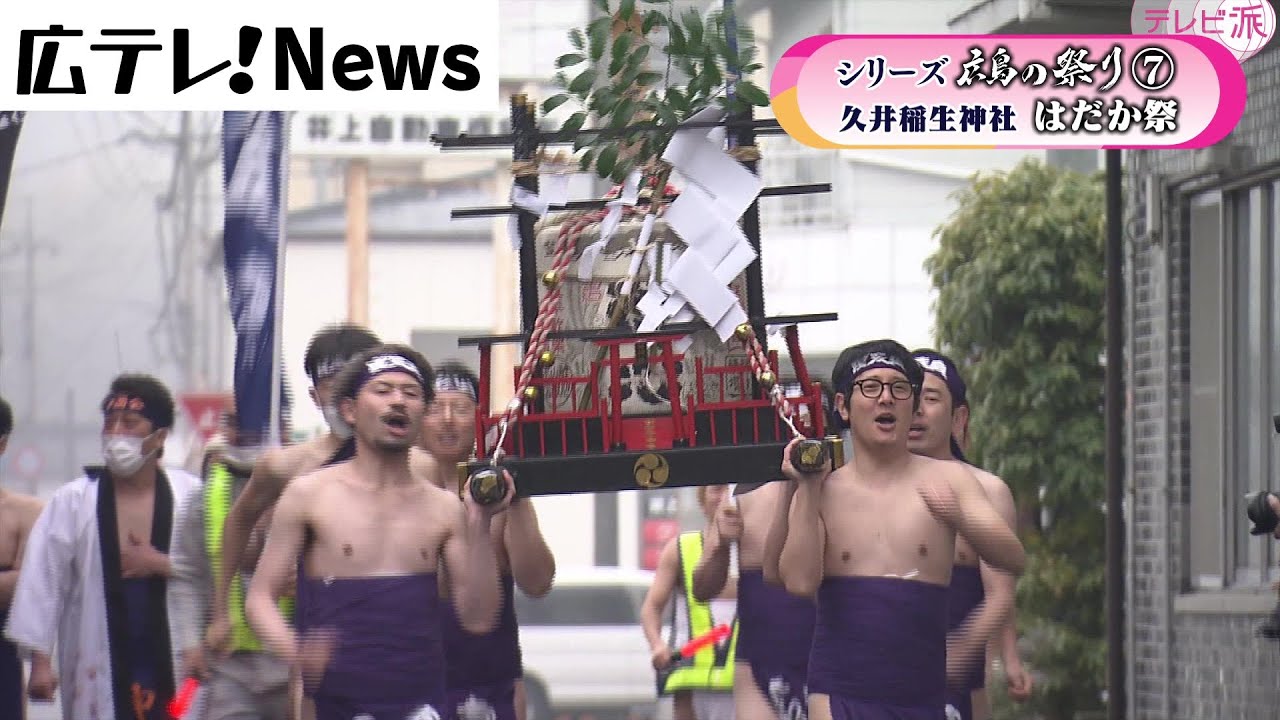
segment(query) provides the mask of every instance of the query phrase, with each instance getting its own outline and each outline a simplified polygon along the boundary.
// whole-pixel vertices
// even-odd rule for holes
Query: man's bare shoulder
[[[1017,505],[1011,489],[1007,483],[1000,477],[988,471],[969,465],[968,468],[977,479],[987,498],[1006,519],[1016,528],[1016,521]]]
[[[791,481],[784,479],[763,483],[744,492],[739,493],[735,492],[732,496],[736,501],[740,512],[749,512],[760,506],[767,506],[771,508],[778,502],[782,501]]]
[[[327,487],[331,487],[347,470],[345,462],[308,470],[291,479],[283,492],[296,499],[307,499],[312,498]]]
[[[30,525],[43,509],[45,503],[36,496],[8,491],[4,491],[0,496],[0,520],[6,522],[17,521]]]
[[[1004,494],[1011,494],[1011,490],[1006,482],[998,476],[984,469],[969,464],[967,466],[970,471],[978,480],[987,494],[992,496]]]
[[[439,471],[440,463],[431,453],[416,446],[410,448],[409,459],[411,471],[415,477],[426,481],[434,486],[438,486],[440,475]]]
[[[25,512],[35,509],[37,510],[43,507],[44,502],[37,497],[29,494],[15,492],[10,490],[4,490],[0,495],[0,508],[11,509],[21,512]]]
[[[466,507],[462,499],[454,492],[449,489],[439,486],[424,478],[414,476],[424,485],[426,501],[433,507],[440,507],[447,515],[460,521],[465,517]]]
[[[828,488],[834,483],[846,482],[855,480],[857,476],[853,463],[846,463],[835,470],[828,475],[823,482],[824,488]]]
[[[980,489],[981,485],[971,467],[965,463],[951,459],[941,459],[920,455],[914,455],[912,469],[930,476],[945,479],[953,484],[957,483]]]

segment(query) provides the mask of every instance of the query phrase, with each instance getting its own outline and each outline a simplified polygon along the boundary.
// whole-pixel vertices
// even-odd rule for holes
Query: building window
[[[1272,486],[1280,466],[1271,418],[1280,408],[1280,322],[1280,254],[1274,247],[1280,220],[1280,180],[1225,194],[1215,192],[1193,197],[1187,216],[1191,282],[1190,348],[1191,502],[1189,519],[1191,584],[1198,588],[1257,587],[1278,578],[1273,539],[1249,535],[1243,500],[1245,494]]]
[[[437,120],[436,127],[436,131],[438,135],[444,138],[452,138],[458,136],[460,129],[460,123],[458,119],[447,117]]]
[[[759,168],[766,185],[794,185],[830,182],[834,173],[836,154],[804,147],[789,138],[769,138],[767,142],[760,140],[761,160]],[[760,202],[761,223],[768,227],[794,227],[835,226],[839,219],[835,206],[833,192],[767,198]]]
[[[1190,486],[1191,505],[1188,525],[1190,529],[1190,568],[1192,583],[1198,587],[1221,587],[1223,582],[1222,511],[1224,466],[1222,441],[1223,409],[1221,373],[1225,344],[1221,319],[1225,316],[1222,294],[1224,285],[1222,274],[1223,223],[1221,194],[1213,191],[1192,199],[1187,216],[1188,239],[1190,255],[1190,400],[1191,471]]]

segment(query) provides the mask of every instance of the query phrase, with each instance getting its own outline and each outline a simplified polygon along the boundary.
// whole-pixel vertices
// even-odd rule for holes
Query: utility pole
[[[198,263],[203,254],[200,250],[202,238],[193,236],[195,199],[195,165],[193,155],[190,111],[182,111],[178,141],[179,182],[180,212],[175,213],[178,226],[175,246],[181,246],[181,262],[177,272],[179,280],[178,294],[181,299],[178,318],[180,344],[183,350],[183,391],[192,391],[205,334],[206,328],[198,327],[196,310],[200,286],[196,276]]]
[[[348,321],[362,325],[369,325],[369,234],[368,213],[369,191],[369,160],[365,158],[353,158],[347,162],[346,187],[346,243],[348,278],[347,284],[348,306]]]
[[[34,200],[28,195],[27,200],[27,235],[25,241],[25,297],[24,301],[25,329],[25,358],[27,375],[26,390],[26,422],[34,422],[36,418],[36,407],[37,369],[35,301],[36,296],[35,279],[35,261],[36,239],[34,225]]]
[[[213,240],[206,226],[196,230],[196,217],[207,220],[207,214],[199,211],[208,200],[197,193],[201,185],[196,179],[221,160],[219,153],[198,151],[208,138],[193,131],[191,111],[182,111],[177,134],[139,132],[134,139],[144,144],[172,147],[174,161],[168,191],[158,199],[157,212],[170,214],[167,225],[171,230],[171,241],[161,255],[171,259],[170,267],[165,268],[163,307],[158,328],[165,339],[156,349],[164,348],[178,367],[180,380],[179,392],[189,391],[209,380],[200,371],[202,361],[209,348],[209,334],[218,330],[201,322],[208,314],[197,312],[204,304],[203,261],[208,255],[206,246]]]

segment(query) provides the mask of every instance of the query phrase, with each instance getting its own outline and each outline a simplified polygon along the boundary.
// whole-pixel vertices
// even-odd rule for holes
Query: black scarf
[[[129,629],[127,624],[113,479],[105,468],[85,468],[89,478],[98,480],[97,519],[103,572],[110,658],[113,683],[114,717],[119,718],[134,718],[130,671],[132,664],[129,654]],[[147,578],[150,605],[154,609],[149,619],[148,635],[152,638],[152,650],[157,661],[159,674],[155,703],[167,703],[174,695],[172,652],[166,601],[167,580],[162,577]],[[157,550],[168,555],[171,540],[174,500],[170,484],[163,470],[157,469],[150,543]]]

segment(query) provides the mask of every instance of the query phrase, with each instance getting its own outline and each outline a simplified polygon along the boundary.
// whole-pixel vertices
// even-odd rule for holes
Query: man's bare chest
[[[405,572],[434,570],[447,533],[447,528],[437,512],[415,505],[394,508],[378,507],[349,507],[344,511],[332,509],[313,519],[312,560],[328,568],[327,574],[359,574],[369,572]]]
[[[135,543],[149,544],[151,540],[154,510],[154,498],[149,496],[130,497],[117,495],[116,500],[116,516],[117,530],[121,547],[125,546],[130,543],[130,537]]]

